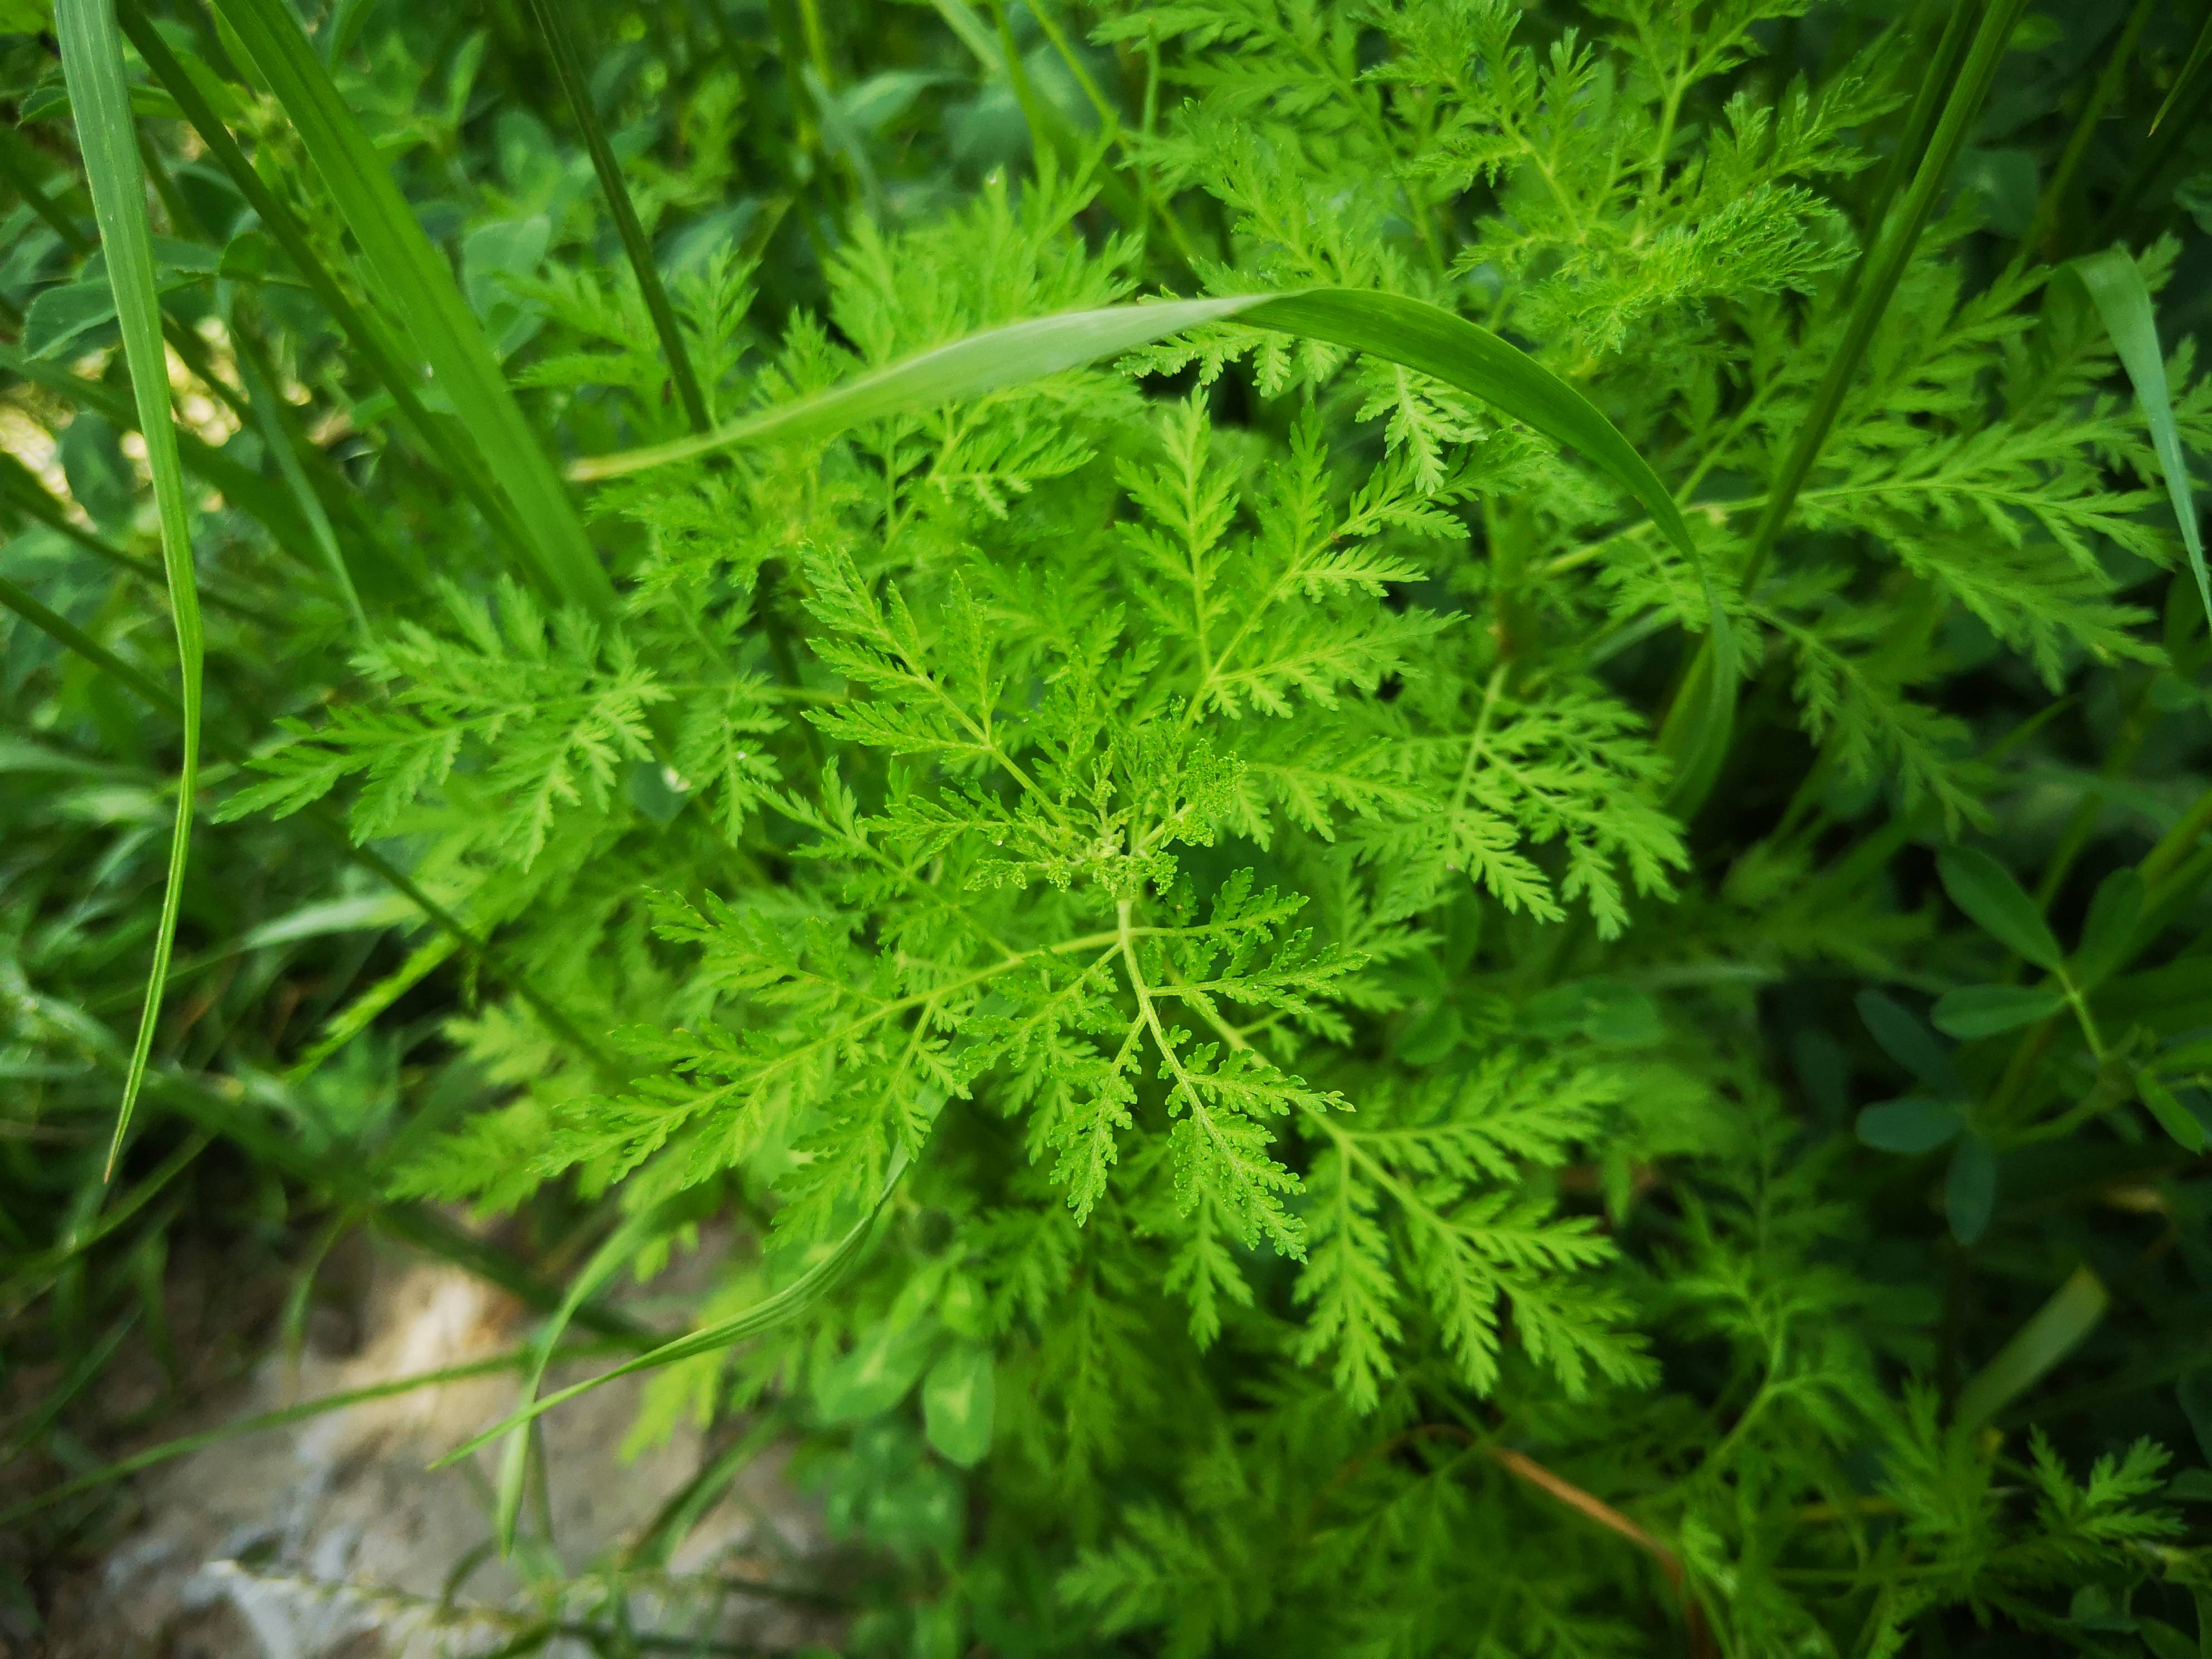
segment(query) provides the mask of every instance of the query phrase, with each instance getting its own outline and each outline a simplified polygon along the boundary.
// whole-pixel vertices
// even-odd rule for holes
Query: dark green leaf
[[[2212,1369],[2199,1369],[2185,1374],[2176,1385],[2176,1398],[2190,1424],[2197,1442],[2199,1452],[2208,1463],[2212,1463]]]
[[[1977,1243],[1987,1229],[1994,1210],[1997,1189],[1998,1171],[1994,1150],[1980,1135],[1967,1133],[1958,1141],[1948,1168],[1945,1186],[1945,1211],[1952,1234],[1960,1243],[1970,1245]]]
[[[2191,1153],[2202,1153],[2207,1143],[2206,1124],[2178,1099],[2157,1077],[2146,1071],[2136,1074],[2137,1092],[2148,1109],[2172,1139]]]
[[[1948,1050],[1924,1023],[1897,1002],[1878,991],[1863,991],[1855,1002],[1862,1019],[1882,1051],[1918,1080],[1940,1095],[1954,1097],[1964,1091]]]
[[[1931,1018],[1938,1030],[1963,1041],[1994,1035],[2045,1018],[2066,1006],[2063,993],[2052,988],[1987,985],[1960,988],[1946,994],[1935,1006]]]
[[[1965,1126],[1964,1115],[1956,1106],[1942,1101],[1909,1097],[1865,1108],[1859,1115],[1856,1124],[1857,1137],[1867,1146],[1893,1152],[1916,1154],[1933,1150],[1954,1138]]]
[[[2085,989],[2097,985],[2125,963],[2147,892],[2142,877],[2134,866],[2125,866],[2108,876],[2097,888],[2086,916],[2074,963],[2074,978]]]
[[[1987,854],[1969,848],[1946,848],[1939,856],[1939,870],[1944,888],[1960,909],[2010,951],[2034,964],[2056,972],[2063,963],[2063,951],[2036,904],[2008,872]]]

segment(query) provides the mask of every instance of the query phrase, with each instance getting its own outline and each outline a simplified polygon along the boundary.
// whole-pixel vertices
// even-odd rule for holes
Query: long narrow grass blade
[[[123,1480],[144,1470],[233,1439],[287,1425],[349,1407],[512,1369],[524,1360],[526,1350],[518,1349],[460,1364],[405,1376],[381,1382],[318,1397],[161,1443],[61,1483],[0,1512],[0,1528],[10,1527],[52,1505]],[[563,1358],[605,1351],[607,1343],[577,1344]]]
[[[1756,586],[1866,358],[1870,344],[1984,102],[2026,0],[1994,0],[1981,15],[1969,48],[1915,170],[1907,195],[1886,224],[1869,228],[1881,237],[1851,276],[1852,306],[1826,374],[1768,493],[1739,582],[1746,594]],[[1733,726],[1734,679],[1711,654],[1726,638],[1718,634],[1693,659],[1662,724],[1662,747],[1678,764],[1672,799],[1677,811],[1691,812],[1702,804],[1717,779]],[[1717,707],[1723,691],[1730,705],[1723,714]]]
[[[1813,402],[1771,490],[1753,536],[1744,578],[1746,589],[1756,581],[1830,433],[1846,394],[1863,367],[1873,335],[1920,242],[1920,238],[1987,96],[2026,0],[1996,0],[1984,13],[1899,211],[1868,258],[1844,331]]]
[[[1487,330],[1427,302],[1392,295],[1343,289],[1318,289],[1285,295],[1245,295],[1121,306],[1061,313],[987,330],[912,356],[812,396],[728,423],[708,434],[574,463],[571,478],[601,481],[730,447],[823,438],[877,420],[1024,384],[1211,323],[1232,319],[1378,355],[1462,389],[1583,454],[1626,489],[1689,560],[1700,557],[1682,514],[1657,475],[1600,410],[1571,386]]]
[[[174,696],[139,669],[112,652],[12,580],[0,576],[0,605],[124,684],[150,704],[174,716],[181,712]]]
[[[2105,49],[2106,64],[2076,118],[2059,161],[2040,193],[2035,216],[2020,246],[2023,258],[2035,255],[2052,239],[2068,205],[2074,182],[2094,137],[2127,77],[2141,35],[2160,0],[2139,0],[2118,31],[2118,40]]]
[[[106,1163],[111,1179],[143,1085],[160,1013],[186,867],[198,777],[203,647],[183,474],[171,411],[168,374],[140,162],[112,0],[58,0],[55,14],[64,64],[139,415],[157,507],[162,550],[182,670],[179,706],[182,736],[178,799],[145,1001]]]
[[[665,1208],[657,1206],[625,1218],[573,1278],[562,1299],[532,1344],[530,1362],[520,1395],[520,1404],[526,1409],[535,1401],[555,1352],[576,1311],[627,1262],[633,1259],[642,1243],[666,1225]],[[501,1557],[511,1554],[526,1488],[533,1437],[526,1424],[513,1431],[503,1450],[496,1491],[495,1534]]]
[[[587,1035],[563,1009],[536,988],[526,975],[501,959],[490,943],[374,848],[356,845],[340,820],[321,805],[313,805],[299,814],[345,858],[374,873],[402,895],[487,971],[527,1004],[546,1026],[614,1084],[626,1075],[617,1057]],[[174,695],[10,580],[0,577],[0,606],[10,610],[161,711],[181,720],[184,708]],[[243,764],[247,752],[214,731],[203,733],[207,750],[227,762]]]
[[[1900,189],[1917,174],[1972,34],[1980,0],[1962,0],[1948,8],[1944,27],[1928,58],[1893,151],[1885,163],[1864,212],[1869,233],[1877,236]],[[1855,288],[1864,271],[1864,261],[1847,276],[1847,289]]]
[[[2078,1269],[1985,1366],[1965,1384],[1955,1404],[1954,1420],[1961,1429],[1980,1428],[2038,1381],[2077,1346],[2103,1317],[2110,1296],[2099,1277],[2086,1266]]]
[[[259,360],[259,349],[237,324],[234,310],[232,322],[236,364],[258,428],[313,538],[313,541],[362,644],[368,644],[369,624],[351,574],[326,511],[306,475],[269,376]]]
[[[2212,577],[2209,577],[2203,545],[2159,342],[2154,307],[2138,265],[2126,248],[2115,248],[2075,260],[2067,267],[2079,280],[2096,306],[2138,397],[2209,622],[2212,623]]]
[[[515,398],[447,263],[422,231],[378,153],[346,106],[285,0],[215,0],[216,9],[289,118],[396,314],[412,336],[493,477],[507,494],[527,539],[532,575],[554,599],[605,615],[614,607],[613,586],[596,559],[572,502]]]
[[[728,1347],[743,1340],[779,1328],[808,1311],[840,1283],[864,1254],[884,1206],[907,1166],[902,1147],[894,1157],[875,1204],[840,1241],[832,1253],[788,1285],[743,1312],[663,1344],[605,1373],[536,1401],[434,1462],[431,1468],[443,1468],[523,1427],[560,1404],[618,1378]]]
[[[2154,134],[2171,113],[2212,52],[2212,15],[2208,15],[2199,31],[2190,53],[2168,94],[2154,117],[2148,130]]]
[[[471,449],[440,430],[417,396],[413,376],[402,363],[383,326],[354,303],[313,247],[296,214],[261,180],[201,89],[148,20],[134,8],[125,10],[121,21],[126,35],[162,85],[172,94],[210,156],[240,191],[345,337],[352,351],[369,369],[388,396],[424,459],[447,471],[494,530],[525,556],[523,533]]]
[[[566,0],[529,0],[572,112],[579,125],[599,183],[668,363],[670,375],[690,422],[696,431],[704,431],[711,423],[703,395],[655,261],[590,94]]]
[[[147,580],[166,580],[161,565],[119,548],[69,517],[37,478],[14,457],[0,452],[0,501],[45,527],[62,536],[101,560]],[[276,615],[216,590],[202,589],[200,596],[204,606],[221,609],[268,627],[283,625]]]
[[[1566,382],[1496,335],[1433,304],[1399,295],[1343,289],[1316,289],[1285,295],[1233,296],[1073,312],[988,330],[895,363],[830,390],[738,421],[707,434],[574,464],[569,476],[587,480],[623,476],[730,447],[825,437],[874,420],[1035,380],[1209,323],[1233,319],[1382,356],[1450,384],[1577,452],[1627,491],[1691,564],[1704,586],[1710,638],[1704,689],[1708,741],[1722,743],[1733,709],[1738,659],[1733,634],[1717,589],[1674,497],[1644,458],[1596,407]]]

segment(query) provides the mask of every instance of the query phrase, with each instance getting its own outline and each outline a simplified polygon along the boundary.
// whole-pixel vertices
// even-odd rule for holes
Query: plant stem
[[[693,431],[704,432],[711,422],[705,399],[651,249],[592,99],[565,0],[527,0],[546,45],[571,111],[581,131],[599,184],[663,349],[676,391]]]
[[[2023,257],[2032,257],[2048,242],[2057,228],[2059,216],[2089,143],[2124,81],[2142,31],[2159,0],[2137,0],[2107,58],[2104,69],[2081,111],[2059,161],[2042,194],[2033,221],[2020,245]]]
[[[1758,520],[1738,587],[1745,595],[1753,592],[1867,356],[1876,328],[1894,295],[1968,134],[1982,108],[2026,0],[1995,0],[1980,15],[1968,52],[1912,175],[1911,189],[1890,225],[1869,227],[1880,236],[1861,264],[1863,274],[1843,332]],[[1696,763],[1685,769],[1675,792],[1676,810],[1686,817],[1702,805],[1717,776],[1721,757],[1716,745],[1698,741],[1705,731],[1716,646],[1709,634],[1701,642],[1677,685],[1662,723],[1662,747],[1673,757],[1692,754]],[[1940,56],[1930,82],[1938,80],[1942,67]]]

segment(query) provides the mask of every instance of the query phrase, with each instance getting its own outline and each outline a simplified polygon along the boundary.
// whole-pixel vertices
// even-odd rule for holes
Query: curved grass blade
[[[562,1299],[531,1345],[529,1363],[519,1401],[526,1408],[532,1404],[567,1327],[580,1307],[633,1256],[646,1240],[667,1224],[667,1206],[658,1206],[626,1218],[602,1244],[571,1280]],[[511,1432],[503,1450],[496,1489],[495,1534],[501,1557],[512,1553],[534,1440],[531,1428],[526,1423]]]
[[[829,436],[870,421],[1027,382],[1131,349],[1207,323],[1232,319],[1381,356],[1452,385],[1578,453],[1628,491],[1698,573],[1706,602],[1711,655],[1701,653],[1706,740],[1724,745],[1739,672],[1735,643],[1720,595],[1676,501],[1652,468],[1602,413],[1571,385],[1491,331],[1428,302],[1395,295],[1344,289],[1315,289],[1284,295],[1236,296],[1123,306],[1061,313],[981,331],[856,378],[840,386],[741,419],[706,434],[574,464],[568,476],[583,481],[614,477],[737,446]]]
[[[163,1463],[227,1441],[307,1419],[323,1413],[416,1390],[489,1375],[515,1367],[526,1358],[526,1350],[518,1349],[477,1360],[314,1398],[159,1443],[61,1483],[0,1512],[0,1528],[10,1527],[49,1507]],[[561,1357],[564,1358],[605,1352],[610,1344],[600,1341],[580,1345]]]
[[[220,493],[227,504],[237,507],[267,529],[281,550],[307,562],[312,536],[286,492],[222,449],[211,446],[188,430],[173,430],[173,440],[185,467]],[[76,374],[56,363],[31,357],[13,346],[0,343],[0,368],[98,414],[121,431],[139,429],[141,416],[133,398],[108,385]]]
[[[708,434],[574,463],[568,476],[586,482],[623,476],[732,447],[829,436],[868,422],[1028,382],[1132,349],[1208,323],[1235,320],[1382,356],[1456,386],[1581,453],[1627,490],[1686,558],[1702,568],[1702,560],[1674,499],[1642,456],[1595,405],[1560,378],[1492,332],[1429,302],[1393,295],[1344,289],[1316,289],[1285,295],[1246,295],[1121,306],[1061,313],[987,330],[908,358],[820,393],[728,423]]]
[[[2027,0],[1990,0],[1917,164],[1903,203],[1887,215],[1887,226],[1850,276],[1852,305],[1823,379],[1767,495],[1740,579],[1738,591],[1748,594],[1758,583],[1869,353],[1872,341],[1984,103]],[[1674,797],[1677,811],[1687,813],[1701,805],[1717,781],[1733,727],[1735,675],[1699,650],[1662,723],[1661,748],[1678,761]],[[1940,56],[1933,74],[1945,73]]]
[[[833,1252],[793,1282],[743,1312],[657,1346],[605,1373],[536,1401],[432,1462],[431,1468],[443,1468],[526,1425],[556,1406],[618,1378],[731,1346],[741,1340],[774,1329],[805,1314],[838,1285],[866,1250],[884,1206],[907,1167],[903,1146],[894,1156],[877,1201],[838,1243]]]
[[[181,750],[178,799],[146,998],[106,1163],[106,1176],[112,1178],[143,1081],[159,1018],[188,858],[198,775],[204,653],[182,470],[171,411],[169,382],[140,161],[112,0],[58,0],[55,14],[64,64],[129,367],[157,507],[164,564],[181,663]]]
[[[2122,246],[2075,259],[2068,265],[2096,306],[2138,397],[2209,622],[2212,623],[2212,586],[2158,337],[2154,307],[2138,265],[2130,252]]]
[[[0,606],[5,607],[125,685],[150,704],[174,715],[182,713],[174,696],[143,672],[107,649],[65,617],[50,609],[29,592],[5,577],[0,577]]]
[[[370,637],[369,624],[351,574],[328,514],[306,475],[284,421],[270,378],[248,332],[238,326],[234,307],[226,317],[232,328],[235,362],[258,428],[313,538],[314,544],[361,643],[366,647]]]
[[[627,1077],[619,1057],[585,1034],[576,1022],[495,951],[490,943],[374,848],[356,844],[340,819],[319,804],[304,809],[299,816],[327,840],[339,854],[379,877],[410,902],[468,955],[527,1004],[549,1029],[590,1061],[611,1084],[619,1084]],[[9,610],[133,691],[152,707],[181,721],[184,707],[173,694],[9,580],[0,578],[0,606]],[[218,731],[203,733],[208,750],[228,763],[243,765],[248,756],[244,747],[228,742]]]
[[[525,533],[532,576],[555,599],[605,615],[614,608],[614,588],[592,550],[574,507],[514,396],[445,258],[429,241],[374,148],[349,111],[284,0],[216,0],[216,10],[242,45],[257,72],[289,116],[392,307],[410,333],[492,475],[505,491]]]

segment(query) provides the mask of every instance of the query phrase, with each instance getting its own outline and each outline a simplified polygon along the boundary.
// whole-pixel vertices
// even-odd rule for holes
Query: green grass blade
[[[379,155],[344,103],[284,0],[216,0],[216,11],[241,42],[258,73],[289,116],[393,311],[410,331],[493,477],[506,492],[526,536],[533,578],[556,599],[605,615],[615,604],[612,585],[593,553],[574,507],[515,398],[447,261],[422,229]]]
[[[2155,133],[2193,82],[2197,72],[2212,55],[2212,15],[2208,15],[2199,31],[2190,53],[2168,94],[2154,117],[2149,131]]]
[[[1870,232],[1878,234],[1901,187],[1914,176],[1934,133],[1949,90],[1968,46],[1980,0],[1963,0],[1949,9],[1943,29],[1929,56],[1894,149],[1884,165],[1865,209],[1865,221]],[[1863,273],[1864,261],[1847,276],[1847,289],[1855,286]]]
[[[865,1252],[883,1206],[905,1170],[907,1160],[902,1146],[895,1155],[876,1203],[841,1240],[830,1254],[793,1282],[743,1312],[661,1345],[603,1374],[536,1401],[434,1462],[432,1468],[445,1467],[525,1426],[558,1405],[618,1378],[731,1346],[737,1342],[781,1327],[806,1312],[837,1285]]]
[[[2026,0],[1996,0],[1982,12],[1962,66],[1951,83],[1901,206],[1869,228],[1880,236],[1846,283],[1853,300],[1841,339],[1773,483],[1754,530],[1739,586],[1747,594],[1757,585],[1811,473],[1954,165],[1986,100]],[[1702,804],[1718,778],[1734,725],[1735,674],[1711,657],[1727,637],[1717,632],[1714,644],[1699,649],[1662,721],[1661,749],[1677,761],[1673,805],[1686,815]],[[1937,81],[1948,71],[1940,53],[1929,77]]]
[[[50,609],[27,591],[4,577],[0,577],[0,605],[124,684],[151,705],[175,716],[182,713],[175,696],[139,669],[107,649],[65,617]]]
[[[255,423],[312,535],[361,643],[367,646],[371,630],[357,590],[326,511],[309,481],[294,447],[295,440],[257,346],[238,322],[235,307],[229,313],[235,361]]]
[[[2137,395],[2165,479],[2191,567],[2209,620],[2212,623],[2212,586],[2158,336],[2154,306],[2137,264],[2126,248],[2115,248],[2074,260],[2069,266],[2096,306]]]
[[[1987,1423],[2064,1358],[2100,1322],[2109,1303],[2109,1292],[2096,1274],[2085,1266],[2076,1271],[1984,1368],[1967,1382],[1957,1399],[1954,1420],[1961,1429],[1972,1430]]]
[[[1378,355],[1464,390],[1582,454],[1628,491],[1693,564],[1701,558],[1680,511],[1656,472],[1603,414],[1566,382],[1496,335],[1435,305],[1402,296],[1343,289],[1318,289],[1287,295],[1249,295],[1121,306],[1062,313],[987,330],[917,355],[812,396],[728,423],[707,434],[574,463],[568,471],[573,479],[597,480],[627,475],[728,447],[827,437],[870,422],[1020,385],[1132,349],[1208,323],[1232,319]]]
[[[510,1370],[523,1361],[526,1351],[517,1349],[487,1358],[319,1397],[161,1443],[63,1482],[0,1512],[0,1527],[10,1527],[56,1504],[125,1479],[133,1474],[232,1439],[287,1425],[348,1407]],[[606,1342],[578,1345],[563,1358],[605,1351]]]
[[[610,1083],[619,1084],[627,1075],[620,1059],[586,1033],[565,1011],[546,996],[453,911],[433,898],[404,871],[371,848],[356,845],[340,820],[321,805],[313,805],[298,815],[327,840],[340,855],[371,872],[409,900],[475,961],[526,1003],[553,1032],[592,1064]],[[10,580],[0,576],[0,604],[115,679],[156,708],[181,720],[184,708],[174,695]],[[209,751],[232,763],[244,764],[247,752],[215,731],[203,734]]]
[[[441,430],[420,401],[413,380],[380,324],[355,304],[315,251],[296,214],[261,180],[199,86],[143,14],[131,9],[121,16],[125,34],[177,102],[211,157],[242,195],[344,336],[350,348],[392,398],[395,409],[423,459],[447,471],[494,529],[525,557],[523,533],[472,452]]]
[[[590,94],[567,0],[529,0],[567,100],[580,130],[599,183],[667,361],[670,374],[690,423],[696,431],[704,431],[711,422],[703,395],[653,256]]]
[[[1846,326],[1758,522],[1743,580],[1747,591],[1759,578],[1829,434],[1846,395],[1865,360],[1875,328],[1885,313],[1988,95],[2026,0],[1997,0],[1984,12],[1899,211],[1865,261]]]
[[[530,1362],[520,1395],[520,1403],[526,1408],[534,1402],[554,1353],[572,1319],[583,1304],[629,1261],[648,1237],[668,1224],[666,1206],[656,1206],[624,1219],[571,1279],[561,1304],[550,1316],[532,1345]],[[501,1557],[511,1554],[526,1488],[533,1437],[526,1423],[512,1431],[503,1449],[495,1492],[495,1534]]]
[[[1345,289],[1318,289],[1286,295],[1237,296],[1114,307],[1045,317],[979,332],[856,378],[837,387],[739,420],[706,434],[574,464],[569,476],[586,480],[615,477],[732,447],[830,436],[862,423],[1028,382],[1210,323],[1233,319],[1382,356],[1450,384],[1578,453],[1628,492],[1699,574],[1707,606],[1710,651],[1701,653],[1705,741],[1724,748],[1738,673],[1736,645],[1721,597],[1676,501],[1646,460],[1599,410],[1571,386],[1491,331],[1428,302],[1398,295]]]
[[[182,738],[178,799],[146,997],[107,1160],[111,1179],[143,1082],[160,1014],[187,862],[198,775],[204,653],[182,468],[171,411],[167,365],[144,199],[145,191],[112,0],[58,0],[55,15],[63,60],[130,371],[157,505],[161,538],[182,670],[179,703]]]

